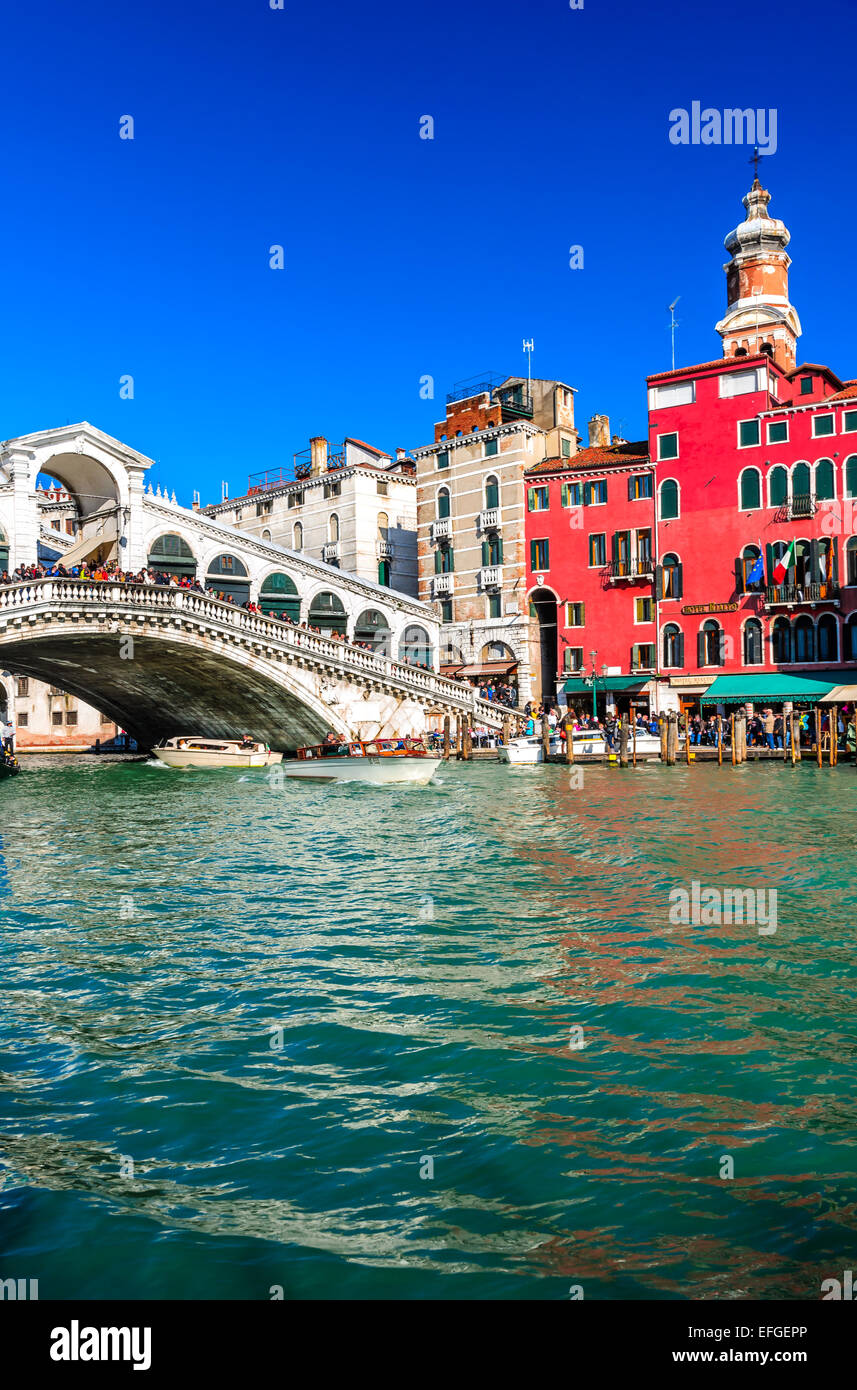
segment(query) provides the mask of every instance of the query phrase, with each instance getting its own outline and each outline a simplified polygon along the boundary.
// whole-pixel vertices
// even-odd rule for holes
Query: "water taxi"
[[[516,737],[498,748],[499,761],[514,765],[536,765],[544,761],[541,735]],[[573,735],[573,755],[597,754],[602,755],[608,752],[603,734],[600,730],[576,730]],[[660,756],[660,736],[638,729],[636,737],[636,756],[650,758]],[[550,755],[564,754],[565,746],[558,734],[550,734]],[[630,757],[633,747],[633,737],[629,735],[628,751]],[[612,751],[618,758],[618,735]]]
[[[238,740],[206,738],[193,736],[171,738],[163,741],[152,750],[156,758],[168,766],[176,768],[230,768],[263,767],[279,763],[283,756],[281,752],[272,752],[266,744],[254,740],[248,737]]]
[[[318,781],[356,781],[380,784],[427,784],[443,759],[430,753],[421,739],[407,738],[385,740],[334,742],[299,748],[294,759],[287,759],[271,777],[301,778]]]

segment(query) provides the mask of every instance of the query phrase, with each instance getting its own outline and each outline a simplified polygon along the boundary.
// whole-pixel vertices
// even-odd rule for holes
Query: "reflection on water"
[[[819,1284],[855,1263],[855,1129],[854,770],[801,767],[586,769],[584,790],[573,789],[566,769],[447,765],[428,789],[266,784],[263,773],[175,773],[146,763],[42,758],[4,788],[0,945],[4,1006],[0,1032],[0,1275],[39,1278],[42,1297],[265,1297],[276,1283],[291,1297],[566,1298],[573,1282],[590,1298],[818,1298]],[[672,926],[667,894],[695,878],[708,885],[779,890],[778,932],[762,937],[750,925]],[[735,1177],[721,1178],[723,1156],[732,1156]]]

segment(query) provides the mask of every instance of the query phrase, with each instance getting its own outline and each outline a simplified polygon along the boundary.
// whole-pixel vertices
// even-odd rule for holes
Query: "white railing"
[[[453,577],[452,573],[446,573],[433,576],[433,590],[435,594],[449,594],[453,592]]]
[[[325,562],[329,562],[340,557],[340,543],[336,541],[324,543],[322,550],[322,557]]]
[[[313,656],[324,666],[336,665],[346,677],[350,672],[373,675],[379,683],[395,685],[460,709],[468,709],[499,724],[503,718],[498,706],[479,700],[474,689],[427,669],[403,662],[275,618],[253,613],[203,593],[174,586],[134,584],[53,577],[31,580],[0,587],[0,632],[28,611],[36,615],[61,608],[69,614],[112,611],[118,616],[130,610],[160,616],[172,612],[177,623],[187,619],[240,633],[250,644],[275,646],[289,655]]]
[[[431,530],[432,540],[436,540],[451,537],[451,518],[447,517],[435,520],[431,524]]]
[[[379,559],[393,559],[394,549],[393,545],[390,541],[379,539],[377,543],[377,554]]]
[[[478,526],[481,531],[499,529],[500,525],[500,511],[499,507],[485,509],[478,514]]]
[[[496,565],[481,568],[479,571],[479,585],[482,590],[501,588],[503,575],[502,566]]]

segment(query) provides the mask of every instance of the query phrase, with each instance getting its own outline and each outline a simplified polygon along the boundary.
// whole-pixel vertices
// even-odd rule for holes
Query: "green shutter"
[[[482,540],[481,547],[481,555],[482,557],[481,562],[484,569],[489,563],[489,544],[486,538]]]

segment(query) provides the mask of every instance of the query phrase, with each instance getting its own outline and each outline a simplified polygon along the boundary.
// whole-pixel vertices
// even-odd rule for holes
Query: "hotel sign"
[[[692,605],[686,605],[681,608],[681,613],[687,615],[694,615],[716,613],[727,613],[736,612],[739,607],[738,603],[708,603],[710,604]]]

